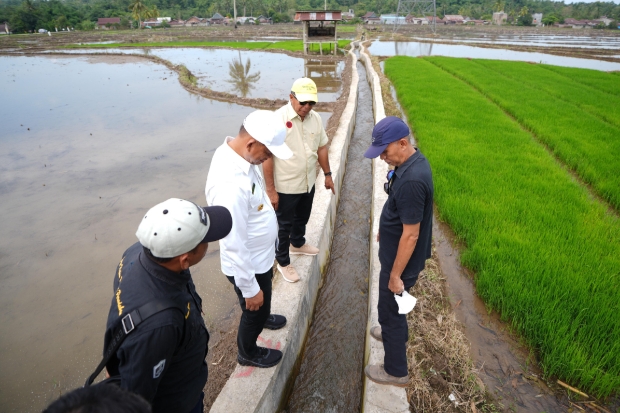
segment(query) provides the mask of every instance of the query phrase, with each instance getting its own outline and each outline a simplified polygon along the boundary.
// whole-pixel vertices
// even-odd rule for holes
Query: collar
[[[145,251],[142,251],[139,255],[139,260],[144,269],[148,272],[148,274],[180,290],[185,290],[186,286],[191,278],[190,270],[184,270],[180,273],[175,273],[160,265],[149,257]]]
[[[230,161],[239,169],[247,175],[249,175],[249,171],[252,165],[232,149],[228,143],[234,139],[233,137],[227,136],[224,143],[225,152]]]
[[[412,155],[402,164],[399,167],[395,168],[395,173],[398,178],[401,178],[404,173],[408,167],[412,165],[420,156],[420,151],[415,147],[416,152]]]
[[[291,120],[297,117],[301,122],[301,119],[297,113],[292,106],[290,99],[288,103],[286,106],[286,112],[287,120]],[[310,115],[310,111],[306,117],[306,118]]]

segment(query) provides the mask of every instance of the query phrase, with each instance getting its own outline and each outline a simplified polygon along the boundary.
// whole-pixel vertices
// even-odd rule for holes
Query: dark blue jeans
[[[382,336],[385,353],[384,360],[384,368],[387,373],[396,377],[405,377],[408,373],[407,365],[406,346],[408,339],[408,328],[406,314],[398,314],[398,306],[393,293],[389,290],[388,286],[391,268],[387,270],[382,267],[379,279],[378,320],[382,330]],[[403,280],[405,290],[409,290],[417,281],[418,275]]]
[[[279,204],[276,213],[279,227],[278,236],[278,242],[276,254],[276,259],[281,266],[288,266],[290,263],[289,248],[290,244],[297,248],[302,247],[305,243],[305,239],[306,225],[309,219],[312,208],[315,188],[314,185],[312,189],[309,193],[293,194],[288,194],[278,193],[279,197]]]

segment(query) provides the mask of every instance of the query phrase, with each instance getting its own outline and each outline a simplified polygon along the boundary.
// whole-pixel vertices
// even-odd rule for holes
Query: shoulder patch
[[[166,360],[164,359],[157,364],[153,367],[153,378],[155,379],[159,378],[164,369]]]

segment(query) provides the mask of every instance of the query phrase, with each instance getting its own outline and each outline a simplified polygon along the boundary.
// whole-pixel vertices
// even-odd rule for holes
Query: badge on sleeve
[[[153,367],[153,378],[155,379],[159,378],[164,369],[166,360],[164,359],[157,364]]]
[[[257,209],[259,211],[261,211],[263,209],[264,205],[262,204],[260,204]]]

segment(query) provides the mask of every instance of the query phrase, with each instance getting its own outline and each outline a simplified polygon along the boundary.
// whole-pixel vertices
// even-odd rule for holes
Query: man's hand
[[[378,230],[376,237],[376,241],[379,242],[380,242],[380,233]]]
[[[326,176],[325,179],[325,188],[329,190],[330,188],[332,192],[334,195],[335,193],[335,187],[331,176]]]
[[[390,276],[390,279],[388,285],[389,290],[395,294],[401,294],[404,290],[404,284],[400,277],[398,277]]]
[[[249,298],[245,298],[246,306],[246,308],[250,311],[258,311],[261,306],[263,305],[264,301],[263,293],[262,290],[259,290],[258,294],[253,297]]]
[[[266,192],[275,211],[276,210],[278,209],[279,201],[279,196],[275,188],[267,188]]]

